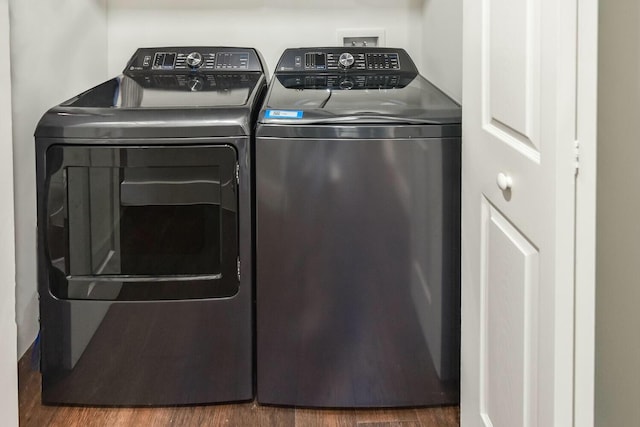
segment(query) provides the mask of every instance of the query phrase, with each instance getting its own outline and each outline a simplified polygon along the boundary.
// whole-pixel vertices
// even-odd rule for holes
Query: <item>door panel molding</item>
[[[541,144],[539,138],[540,115],[539,111],[541,87],[540,74],[541,59],[540,54],[540,3],[532,0],[483,0],[482,57],[482,87],[483,123],[485,130],[535,162],[539,162]]]
[[[484,249],[481,264],[481,301],[480,400],[481,416],[486,426],[520,425],[529,427],[537,425],[537,368],[538,336],[537,329],[539,310],[538,286],[539,251],[522,233],[483,196],[480,209],[482,213],[481,244]],[[509,265],[509,269],[501,268],[503,263]]]

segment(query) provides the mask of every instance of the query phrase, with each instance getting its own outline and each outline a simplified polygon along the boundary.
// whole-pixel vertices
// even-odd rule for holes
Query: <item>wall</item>
[[[422,28],[421,73],[459,103],[462,99],[462,0],[424,0],[422,12]]]
[[[108,0],[109,42],[109,74],[114,75],[120,72],[135,49],[142,46],[181,45],[230,45],[256,47],[265,57],[271,75],[282,51],[288,47],[337,45],[337,30],[358,28],[371,29],[385,28],[386,45],[392,47],[403,47],[413,56],[419,66],[421,56],[422,0],[303,0],[184,0],[179,2],[170,0]]]
[[[640,3],[636,0],[600,1],[598,100],[597,215],[596,310],[596,343],[595,418],[597,427],[637,425],[640,415],[640,310],[640,191],[640,170],[638,163],[640,156],[640,30]]]
[[[338,29],[385,29],[386,46],[405,48],[413,58],[423,74],[457,101],[461,102],[462,82],[462,0],[401,0],[392,2],[381,0],[329,0],[324,2],[287,0],[225,0],[213,2],[205,0],[186,0],[179,3],[171,0],[108,0],[109,44],[109,74],[114,75],[120,72],[133,51],[140,46],[198,44],[253,46],[259,49],[267,61],[271,73],[274,69],[279,56],[286,47],[336,45]]]
[[[3,243],[0,249],[0,343],[0,410],[3,425],[12,426],[18,426],[18,408],[16,358],[15,286],[14,214],[13,203],[13,173],[12,150],[10,57],[8,0],[0,0],[0,93],[4,94],[0,99],[0,194],[3,200],[0,210],[0,239]]]
[[[16,254],[16,318],[18,325],[18,355],[23,354],[33,341],[38,331],[38,310],[36,276],[36,233],[35,162],[33,132],[41,115],[49,108],[106,79],[106,0],[66,0],[62,1],[36,0],[10,0],[11,44],[15,182]]]

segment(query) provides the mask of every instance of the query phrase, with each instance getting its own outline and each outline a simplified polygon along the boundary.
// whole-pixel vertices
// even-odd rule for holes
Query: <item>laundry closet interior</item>
[[[347,40],[354,40],[353,49],[364,40],[374,46],[406,49],[420,73],[456,102],[461,100],[462,32],[461,2],[409,0],[390,3],[381,1],[302,2],[286,1],[267,2],[251,0],[212,2],[189,0],[184,2],[140,0],[131,2],[116,0],[84,2],[76,1],[54,6],[44,2],[16,3],[11,6],[11,46],[18,46],[30,55],[13,55],[13,69],[31,69],[38,63],[38,85],[33,84],[32,74],[14,73],[12,82],[14,123],[13,130],[15,140],[32,141],[33,131],[44,111],[120,73],[132,54],[140,47],[183,46],[237,46],[256,48],[260,53],[267,76],[273,76],[279,56],[286,48],[312,46],[340,46]],[[35,265],[35,200],[36,178],[33,168],[15,168],[16,249],[16,316],[18,320],[18,351],[21,355],[31,346],[38,332],[38,294],[34,285],[37,281]],[[17,163],[31,164],[36,155],[33,144],[14,144],[14,157]],[[82,274],[83,268],[72,267]]]

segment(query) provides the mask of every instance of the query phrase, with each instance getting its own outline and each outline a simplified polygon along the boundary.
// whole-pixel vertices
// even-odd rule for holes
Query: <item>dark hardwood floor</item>
[[[259,406],[255,402],[235,404],[200,406],[152,408],[109,408],[45,406],[40,403],[40,373],[31,367],[31,350],[18,363],[20,425],[37,427],[46,426],[84,427],[101,426],[239,426],[314,427],[318,426],[401,427],[450,427],[459,426],[459,407],[361,410],[349,409],[343,410],[287,408]]]

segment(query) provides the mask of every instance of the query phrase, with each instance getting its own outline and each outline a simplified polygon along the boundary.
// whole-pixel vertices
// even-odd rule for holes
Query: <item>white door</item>
[[[15,314],[15,261],[14,238],[13,185],[13,168],[11,118],[11,103],[9,35],[9,17],[7,0],[0,0],[0,94],[0,162],[0,197],[3,201],[0,205],[0,362],[0,410],[3,425],[12,426],[18,426],[17,365],[17,346]]]
[[[520,426],[570,427],[573,422],[573,327],[575,188],[576,78],[577,0],[464,0],[463,34],[463,262],[462,309],[462,385],[461,420],[463,426],[515,427]]]

